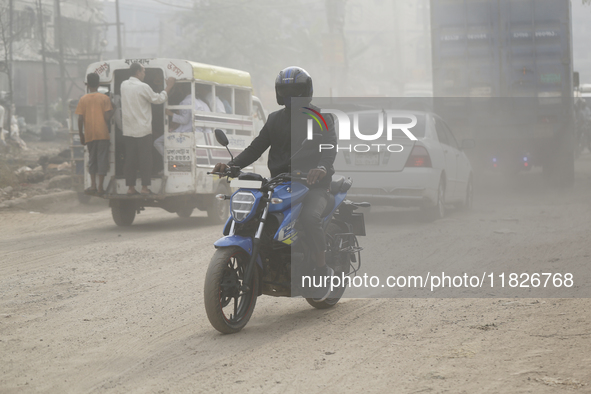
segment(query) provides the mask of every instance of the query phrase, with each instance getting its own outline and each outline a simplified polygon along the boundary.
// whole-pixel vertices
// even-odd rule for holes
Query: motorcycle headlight
[[[249,215],[253,209],[255,204],[256,199],[253,193],[241,191],[236,193],[232,198],[231,205],[231,212],[233,217],[235,221],[239,223],[245,220]]]

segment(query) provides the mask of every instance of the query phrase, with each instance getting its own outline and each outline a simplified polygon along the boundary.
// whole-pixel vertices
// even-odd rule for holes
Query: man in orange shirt
[[[113,113],[113,109],[109,97],[104,94],[98,92],[100,79],[99,75],[95,73],[87,74],[87,84],[89,92],[80,99],[75,113],[78,114],[78,123],[80,139],[82,145],[86,145],[89,153],[89,163],[88,168],[91,178],[91,187],[85,190],[86,193],[96,193],[101,197],[104,193],[103,186],[105,176],[109,169],[109,150],[110,140],[108,124]],[[96,180],[98,174],[98,189]]]

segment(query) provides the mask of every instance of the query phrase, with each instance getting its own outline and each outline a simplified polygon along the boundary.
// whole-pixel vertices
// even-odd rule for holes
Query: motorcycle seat
[[[352,185],[352,184],[351,180],[342,176],[334,176],[329,189],[330,190],[330,194],[335,195],[348,191]]]

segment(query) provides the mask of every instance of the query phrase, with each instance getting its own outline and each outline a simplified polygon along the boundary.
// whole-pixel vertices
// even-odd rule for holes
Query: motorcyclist
[[[293,146],[296,152],[307,137],[307,119],[304,115],[293,118],[291,108],[292,98],[308,98],[304,100],[305,106],[319,112],[318,108],[310,104],[313,93],[312,77],[301,67],[288,67],[278,74],[275,83],[277,103],[286,107],[271,114],[260,133],[244,151],[228,164],[217,163],[213,172],[225,172],[229,166],[237,166],[243,168],[255,162],[269,147],[268,166],[272,177],[295,170],[308,173],[307,180],[310,190],[305,198],[300,216],[300,221],[306,234],[307,244],[315,266],[314,276],[332,276],[335,272],[326,264],[325,255],[326,242],[321,223],[322,215],[326,208],[329,200],[328,191],[334,171],[333,165],[336,155],[336,150],[320,150],[317,144],[306,146],[291,160]],[[314,133],[319,132],[322,136],[320,143],[337,146],[333,118],[325,117],[327,130],[322,130],[314,124]],[[324,301],[330,293],[328,286],[315,289],[313,298],[317,301]],[[302,101],[298,100],[298,106]]]

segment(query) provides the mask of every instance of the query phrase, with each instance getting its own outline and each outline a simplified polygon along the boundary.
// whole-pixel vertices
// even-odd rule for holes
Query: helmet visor
[[[277,91],[278,95],[285,98],[290,97],[307,97],[308,93],[308,89],[306,84],[298,83],[292,84],[283,84],[277,85]]]

